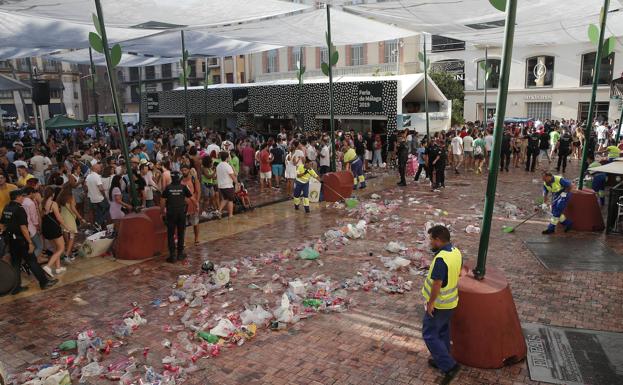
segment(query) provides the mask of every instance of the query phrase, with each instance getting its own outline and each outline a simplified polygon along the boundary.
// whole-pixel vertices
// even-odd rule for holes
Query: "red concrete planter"
[[[574,231],[599,232],[604,230],[605,226],[598,200],[594,190],[585,187],[583,190],[579,190],[573,191],[571,198],[563,214],[573,222],[572,228]]]
[[[353,174],[349,171],[339,171],[324,175],[323,180],[323,193],[324,201],[331,202],[337,202],[350,197],[353,190]]]
[[[149,217],[153,224],[154,228],[154,234],[155,238],[154,249],[155,253],[165,254],[168,250],[167,243],[167,229],[163,221],[161,214],[161,209],[158,207],[152,207],[142,210],[142,213]]]
[[[499,368],[525,359],[527,352],[527,348],[516,309],[508,283],[502,272],[494,268],[488,268],[484,279],[480,282],[473,277],[472,266],[466,263],[465,267],[469,269],[469,273],[464,273],[459,282],[459,304],[453,316],[451,324],[452,354],[457,361],[468,366],[487,369]]]
[[[114,243],[114,254],[117,259],[128,260],[139,260],[152,257],[157,250],[155,249],[156,243],[156,239],[154,225],[150,217],[142,213],[131,213],[119,220],[118,227],[118,233]]]

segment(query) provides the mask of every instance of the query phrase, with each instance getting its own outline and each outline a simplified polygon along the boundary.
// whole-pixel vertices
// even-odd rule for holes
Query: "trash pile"
[[[9,384],[46,385],[70,385],[74,379],[82,383],[88,378],[101,376],[113,381],[119,381],[124,377],[129,380],[128,370],[133,373],[139,369],[131,366],[129,360],[125,367],[118,366],[106,368],[99,363],[111,353],[112,349],[118,348],[124,344],[123,338],[130,336],[139,326],[143,325],[147,322],[142,316],[142,310],[134,303],[132,309],[124,314],[122,322],[113,326],[113,334],[116,339],[112,337],[102,339],[92,330],[88,330],[78,333],[75,339],[67,340],[58,345],[52,352],[50,356],[52,363],[30,366],[25,371],[14,376],[9,379]],[[120,382],[125,385],[132,382]]]

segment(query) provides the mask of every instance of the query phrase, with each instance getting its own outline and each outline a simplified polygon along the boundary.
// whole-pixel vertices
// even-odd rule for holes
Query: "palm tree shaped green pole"
[[[586,160],[588,152],[588,148],[590,143],[590,136],[592,129],[595,108],[597,87],[599,83],[600,68],[602,56],[605,47],[606,53],[604,57],[608,55],[610,50],[614,48],[614,39],[608,39],[606,48],[604,45],[604,40],[605,30],[610,0],[604,0],[604,4],[600,14],[600,26],[598,29],[595,25],[591,24],[588,31],[589,39],[595,44],[597,44],[597,48],[594,67],[593,76],[592,90],[585,130],[585,143],[583,150],[580,176],[579,183],[579,189],[583,189],[584,178],[586,171]]]
[[[182,81],[184,89],[185,118],[184,120],[185,124],[184,130],[186,133],[188,140],[191,140],[192,132],[190,125],[189,115],[188,94],[188,88],[187,90],[188,82],[189,71],[188,64],[188,53],[185,47],[185,39],[184,32],[185,31],[181,30],[181,37],[182,57],[181,61],[182,69]]]
[[[333,90],[333,79],[332,68],[338,63],[339,55],[332,43],[331,34],[330,4],[326,3],[327,19],[327,25],[326,38],[328,50],[328,57],[327,59],[328,63],[321,63],[321,70],[329,79],[329,109],[330,125],[331,147],[331,161],[330,165],[331,171],[336,171],[336,163],[335,140]]]
[[[121,115],[121,111],[116,86],[116,75],[115,68],[120,62],[122,55],[122,51],[120,45],[116,44],[109,49],[103,13],[100,0],[94,0],[97,14],[93,16],[94,25],[97,32],[91,32],[89,35],[90,46],[98,52],[103,53],[105,57],[113,105],[117,120],[117,125],[119,130],[121,145],[126,165],[126,171],[129,180],[131,199],[131,203],[134,208],[139,207],[134,179],[130,176],[132,169],[127,141],[127,132]]]
[[[97,95],[95,86],[97,81],[96,68],[94,62],[93,63],[92,49],[93,48],[89,47],[90,69],[91,77],[87,83],[90,87],[92,91],[92,95],[94,104],[94,110],[96,122],[96,126],[100,125],[99,124],[99,116]]]
[[[494,144],[490,161],[482,228],[479,245],[477,265],[473,272],[476,279],[483,279],[486,271],[485,267],[488,250],[491,227],[492,216],[495,202],[495,196],[501,151],[501,144],[506,106],[512,56],[517,4],[517,0],[490,0],[493,6],[502,11],[506,10],[505,31],[505,38],[504,42],[501,66],[500,81],[497,99],[497,111],[495,116],[494,137]]]

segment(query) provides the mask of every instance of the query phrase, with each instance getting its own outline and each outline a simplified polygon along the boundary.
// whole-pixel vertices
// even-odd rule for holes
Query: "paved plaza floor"
[[[0,298],[0,359],[11,373],[22,372],[30,366],[49,362],[54,346],[90,328],[103,338],[112,335],[111,328],[135,304],[141,308],[147,321],[103,356],[103,367],[132,355],[142,364],[162,371],[162,359],[170,353],[162,340],[176,341],[179,334],[169,328],[178,325],[185,309],[170,313],[175,304],[164,307],[151,306],[154,300],[161,299],[166,303],[179,274],[198,274],[203,260],[208,259],[218,264],[253,256],[254,269],[242,268],[232,280],[231,290],[208,294],[201,308],[213,318],[244,310],[244,306],[258,300],[267,301],[269,310],[276,307],[284,289],[277,286],[272,294],[259,290],[276,274],[288,281],[323,274],[334,282],[345,282],[371,266],[387,270],[379,256],[396,257],[384,249],[390,241],[404,242],[408,256],[418,255],[428,247],[422,243],[426,221],[451,224],[454,245],[460,248],[465,259],[475,261],[480,235],[465,232],[467,225],[480,226],[487,177],[466,173],[457,176],[448,174],[447,187],[439,193],[430,192],[428,184],[410,182],[408,187],[398,188],[393,170],[371,181],[368,190],[356,193],[361,199],[360,207],[350,211],[332,204],[314,204],[310,215],[294,211],[290,202],[275,203],[229,219],[210,221],[201,225],[201,245],[187,248],[189,257],[184,263],[169,265],[160,257],[137,263],[116,261],[109,257],[77,261],[61,279],[62,285],[44,292],[32,289],[18,296]],[[260,326],[255,337],[241,346],[223,346],[218,357],[197,359],[195,371],[187,375],[185,384],[436,384],[442,377],[427,365],[428,352],[421,337],[421,322],[424,300],[420,293],[423,277],[403,268],[396,275],[413,282],[412,290],[392,295],[384,291],[347,290],[352,302],[347,311],[316,314],[276,332]],[[541,195],[540,175],[513,168],[510,173],[500,173],[487,265],[502,270],[508,278],[521,322],[623,333],[623,272],[547,270],[526,247],[525,241],[542,239],[541,231],[547,224],[548,216],[538,216],[509,235],[501,231],[503,225],[516,224],[533,209],[534,199]],[[320,239],[327,230],[358,223],[366,203],[381,204],[382,210],[363,237],[338,248],[330,243],[317,262],[290,258],[272,263],[262,262],[261,256],[292,250],[293,256],[303,243]],[[533,384],[525,361],[499,370],[486,370],[464,367],[452,384]],[[615,235],[570,232],[553,236],[575,239],[598,240],[618,254],[623,254],[623,237]],[[92,377],[86,381],[92,384],[114,383],[104,378]],[[576,167],[570,167],[570,177],[577,177]],[[371,193],[380,194],[380,199],[370,200]]]

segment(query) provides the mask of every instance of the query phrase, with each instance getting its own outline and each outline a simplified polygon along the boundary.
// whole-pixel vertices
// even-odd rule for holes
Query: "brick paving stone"
[[[427,366],[428,353],[421,337],[421,277],[412,277],[415,289],[403,295],[391,295],[369,292],[350,292],[357,305],[343,314],[322,314],[306,320],[283,332],[273,332],[261,329],[255,339],[240,347],[224,349],[218,358],[198,361],[201,368],[188,379],[187,384],[366,384],[434,384],[440,380],[439,374]],[[45,362],[54,345],[89,327],[104,335],[109,334],[110,328],[135,301],[143,306],[148,323],[140,328],[116,354],[122,356],[131,348],[153,347],[148,359],[155,364],[167,352],[159,345],[162,338],[175,338],[162,332],[162,325],[177,322],[163,309],[155,309],[148,305],[155,298],[166,298],[177,275],[195,272],[206,255],[216,262],[297,246],[301,240],[317,238],[329,227],[358,219],[344,211],[314,206],[312,214],[279,219],[256,229],[221,238],[189,249],[188,263],[174,266],[166,265],[158,258],[140,264],[141,275],[132,275],[135,265],[4,304],[0,311],[0,358],[11,371],[20,370],[36,361]],[[500,208],[505,201],[528,209],[533,199],[540,195],[540,185],[531,183],[536,175],[513,169],[510,174],[501,174],[489,249],[488,266],[502,269],[509,281],[521,321],[619,332],[623,332],[623,309],[617,300],[623,296],[623,273],[579,272],[561,272],[546,270],[524,246],[523,239],[538,238],[547,218],[537,218],[518,229],[515,234],[502,234],[501,225],[518,223],[507,219]],[[369,232],[365,240],[353,242],[348,249],[334,250],[322,255],[323,267],[313,264],[306,268],[300,261],[263,267],[263,277],[269,277],[274,273],[291,276],[324,273],[336,280],[352,277],[365,261],[378,264],[378,257],[389,240],[400,240],[413,248],[425,221],[464,217],[454,225],[453,239],[467,260],[475,260],[478,246],[478,236],[463,232],[466,224],[478,224],[477,213],[469,207],[474,204],[481,210],[486,183],[485,178],[462,174],[449,177],[448,187],[439,194],[430,193],[424,183],[403,189],[396,188],[393,179],[378,178],[370,184],[384,186],[381,193],[385,199],[416,197],[420,201],[449,212],[449,217],[432,215],[432,211],[406,205],[400,214],[416,223],[401,233],[387,231]],[[527,365],[523,362],[500,370],[485,370],[463,367],[455,383],[463,385],[484,384],[538,384],[530,380]],[[223,302],[230,302],[229,311],[239,309],[254,292],[246,287],[256,279],[241,276],[234,279],[234,291],[207,301],[210,309],[218,309]],[[623,252],[623,237],[573,232],[556,236],[600,240],[619,253]],[[72,299],[77,292],[90,304],[80,307]],[[290,204],[283,204],[283,210],[291,210]],[[93,384],[110,382],[94,379]]]

